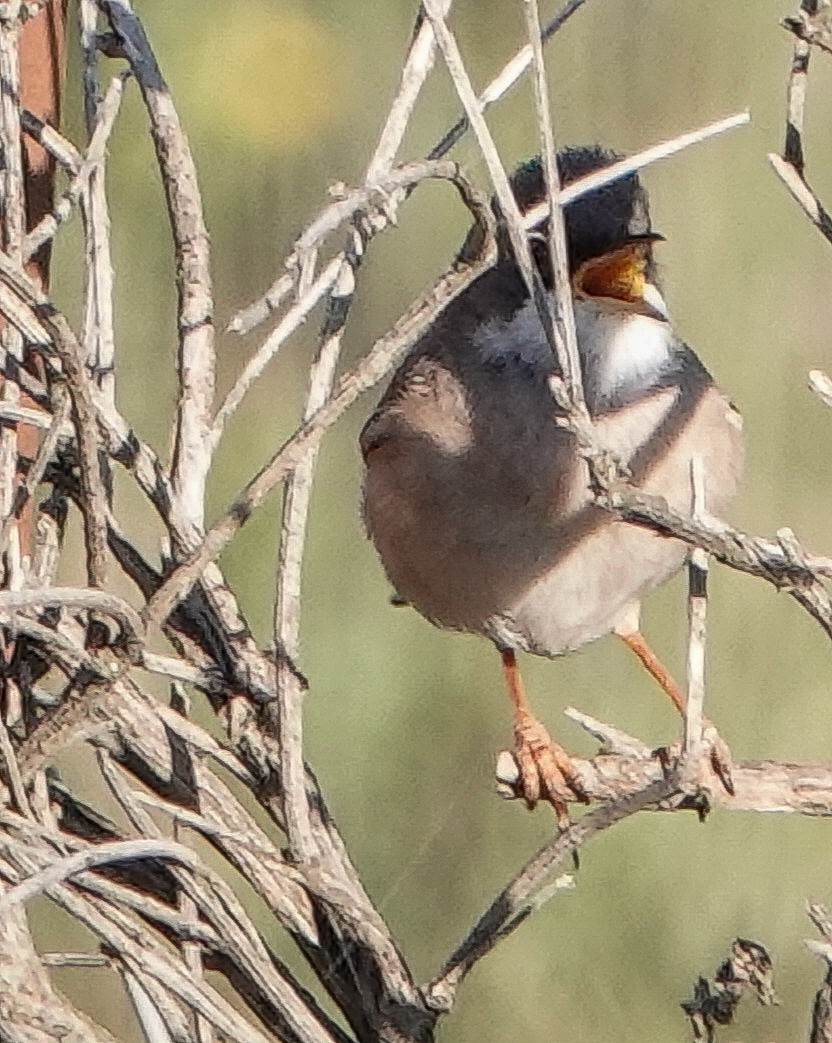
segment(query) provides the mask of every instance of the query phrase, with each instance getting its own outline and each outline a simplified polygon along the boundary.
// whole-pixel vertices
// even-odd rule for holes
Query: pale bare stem
[[[180,398],[177,414],[172,469],[173,485],[183,511],[199,529],[204,525],[204,494],[211,457],[208,443],[215,386],[215,363],[212,284],[210,269],[210,248],[195,165],[187,139],[171,97],[145,33],[128,0],[99,0],[99,6],[122,41],[130,67],[138,82],[150,119],[152,135],[166,195],[176,255],[176,274],[179,302],[178,323],[179,341],[178,362]]]
[[[174,1038],[164,1015],[147,990],[137,976],[131,973],[123,966],[118,967],[144,1037],[145,1043],[174,1043]]]
[[[101,954],[78,952],[53,952],[42,953],[42,960],[45,966],[50,967],[102,968],[111,966],[110,958]]]
[[[102,101],[86,153],[68,167],[72,176],[71,180],[53,211],[45,216],[24,238],[24,258],[29,259],[46,243],[52,240],[60,227],[69,219],[75,206],[87,188],[93,173],[103,165],[109,140],[122,101],[124,84],[130,73],[124,72],[113,78]],[[55,155],[54,147],[51,152]]]
[[[787,89],[786,122],[783,156],[770,153],[768,158],[775,172],[815,226],[828,241],[832,243],[832,219],[818,197],[805,180],[805,165],[806,159],[803,146],[803,136],[809,64],[813,35],[803,33],[806,25],[802,18],[787,20],[785,24],[795,33],[794,49]],[[801,5],[801,15],[803,15],[805,5]],[[818,45],[823,46],[822,41],[818,40]]]
[[[420,13],[410,50],[404,63],[399,91],[391,107],[375,151],[369,163],[365,177],[365,183],[371,184],[390,167],[394,162],[423,85],[433,67],[435,55],[435,41],[431,27]],[[453,0],[441,0],[442,14],[447,14]]]
[[[118,624],[124,639],[138,643],[142,635],[141,619],[134,609],[123,599],[106,591],[95,589],[51,586],[42,590],[0,591],[0,618],[5,622],[18,613],[49,608],[59,608],[84,612],[94,611],[109,616]]]
[[[825,964],[825,980],[815,997],[812,1014],[812,1023],[809,1043],[832,1043],[832,924],[826,907],[819,903],[810,902],[807,906],[807,914],[823,938],[820,942],[812,938],[804,943],[811,953],[819,957]]]
[[[560,237],[556,243],[550,237],[550,249],[563,251],[563,256],[555,259],[555,276],[564,282],[566,297],[556,305],[547,292],[532,256],[526,232],[529,227],[520,211],[495,144],[482,114],[482,107],[476,96],[455,39],[434,0],[425,0],[424,7],[430,19],[449,72],[488,169],[509,237],[514,257],[529,296],[534,303],[550,347],[571,387],[572,394],[564,393],[563,382],[557,375],[550,380],[554,398],[568,415],[570,426],[586,451],[597,454],[598,449],[589,417],[584,407],[576,340],[566,257],[565,233],[561,224]],[[541,136],[553,147],[551,133],[543,127],[543,109],[547,109],[545,84],[536,94]],[[549,163],[549,197],[559,183],[555,158],[551,155]],[[540,60],[538,27],[535,16],[531,13],[529,32],[538,42],[537,55]],[[549,203],[543,203],[544,218],[549,212]],[[538,81],[545,73],[538,64]],[[556,228],[552,235],[559,236]]]
[[[748,535],[710,517],[706,522],[701,522],[670,507],[663,498],[652,496],[637,489],[616,484],[601,491],[596,497],[596,503],[624,519],[678,537],[692,546],[699,546],[715,559],[739,571],[758,576],[788,593],[822,626],[828,636],[832,639],[832,601],[821,580],[829,575],[829,560],[806,554],[801,548],[793,553],[785,551],[782,543]]]
[[[435,51],[435,43],[431,27],[420,14],[408,54],[403,67],[399,90],[391,107],[374,154],[370,161],[364,183],[371,189],[382,176],[388,174],[405,132],[421,89],[433,66]],[[310,242],[307,247],[298,242],[284,265],[287,271],[278,278],[264,295],[233,317],[228,327],[229,331],[245,334],[253,330],[278,309],[285,296],[295,287],[299,298],[304,296],[298,273],[303,268],[303,260],[319,243],[323,236],[311,235],[307,232],[303,236]],[[380,231],[387,215],[380,215],[374,231]],[[449,9],[451,0],[442,0],[444,12]],[[343,258],[342,252],[335,260],[340,262]]]
[[[106,521],[109,497],[102,477],[97,415],[91,392],[91,381],[80,346],[71,329],[62,316],[56,314],[44,320],[52,332],[54,348],[61,361],[71,397],[73,418],[77,433],[79,451],[83,518],[84,516],[88,582],[91,587],[104,587],[106,583],[107,550]]]
[[[188,1008],[201,1013],[223,1034],[237,1043],[270,1043],[273,1039],[252,1026],[220,994],[203,983],[194,980],[180,960],[173,955],[167,945],[157,941],[146,931],[137,936],[134,918],[125,914],[113,903],[84,897],[77,891],[67,886],[52,889],[50,896],[53,900],[97,935],[108,949],[117,953],[126,971],[138,980],[165,1023],[176,1025],[175,1039],[191,1039],[190,1024],[185,1012]],[[304,1043],[321,1043],[321,1037],[306,1036],[298,1038]]]
[[[832,243],[832,218],[818,197],[792,165],[775,153],[769,153],[768,158],[770,163],[775,172],[780,178],[792,196],[825,239]]]
[[[442,1012],[449,1010],[453,1005],[458,987],[469,972],[500,940],[506,937],[540,907],[541,902],[553,894],[553,889],[547,886],[557,870],[563,866],[572,855],[594,836],[633,814],[671,798],[676,790],[676,781],[660,778],[632,794],[609,801],[570,826],[542,848],[513,878],[488,907],[471,931],[449,958],[440,973],[422,989],[432,1009]]]
[[[188,848],[171,841],[154,839],[142,839],[103,844],[59,858],[51,865],[0,895],[0,911],[6,913],[16,905],[23,904],[42,892],[87,870],[124,861],[158,858],[177,862],[196,872],[200,869],[199,858]]]
[[[503,69],[478,97],[478,103],[483,111],[500,98],[515,84],[532,62],[532,46],[527,44],[505,65]],[[441,158],[460,140],[470,127],[467,116],[463,116],[449,130],[431,151],[429,158],[434,159]],[[560,11],[545,27],[539,37],[542,43],[546,43],[586,1],[584,0],[569,0]]]
[[[647,758],[651,756],[651,748],[640,740],[573,707],[566,707],[563,714],[575,722],[601,743],[601,752],[616,754],[629,757]]]
[[[332,259],[305,292],[286,312],[276,327],[244,367],[216,414],[208,438],[212,451],[218,445],[227,422],[236,411],[247,393],[285,342],[307,318],[310,313],[330,290],[338,277],[342,261],[340,257]]]
[[[516,261],[530,297],[535,298],[535,268],[528,243],[522,227],[522,218],[497,149],[483,117],[481,107],[473,88],[456,41],[446,23],[438,0],[425,0],[424,9],[431,22],[438,43],[455,88],[471,125],[487,167],[506,223]]]
[[[703,740],[703,711],[705,692],[705,665],[707,630],[707,592],[708,560],[706,552],[696,546],[690,553],[688,569],[688,640],[687,663],[687,695],[684,718],[684,754],[690,766],[695,772],[701,756]],[[697,455],[690,460],[693,518],[700,521],[706,513],[706,495],[704,469],[701,456]]]
[[[157,839],[162,835],[152,817],[139,806],[137,795],[127,783],[125,779],[104,750],[98,750],[97,757],[100,770],[111,791],[127,815],[133,826],[142,836]],[[186,879],[186,875],[175,871],[180,885],[177,898],[179,910],[184,917],[196,924],[198,920],[198,907],[182,885]],[[182,944],[183,960],[193,975],[201,979],[204,977],[199,945],[185,939]],[[210,1024],[197,1013],[196,1024],[198,1043],[213,1043],[213,1031]],[[174,837],[177,843],[181,842],[179,823],[174,824]]]
[[[329,204],[296,241],[290,260],[294,267],[300,264],[300,258],[309,254],[330,234],[347,221],[353,220],[368,210],[376,214],[395,193],[428,178],[435,178],[453,181],[463,193],[468,182],[459,165],[446,161],[417,161],[389,171],[375,183],[343,193],[336,203]],[[331,292],[345,262],[345,251],[340,251],[326,266],[286,311],[277,325],[244,367],[216,414],[208,441],[212,452],[216,449],[227,423],[270,361],[326,294]],[[371,218],[376,228],[376,216]]]
[[[90,586],[103,586],[106,572],[106,524],[108,500],[101,473],[99,453],[98,419],[88,372],[84,363],[82,350],[66,318],[52,306],[48,298],[23,271],[16,267],[7,255],[0,251],[0,279],[5,289],[23,310],[8,310],[4,313],[10,321],[17,322],[22,318],[21,328],[28,330],[34,342],[53,349],[58,356],[71,395],[73,418],[78,438],[81,479],[81,508],[84,518],[87,549],[87,569]],[[42,313],[41,318],[35,318],[35,308]]]
[[[284,797],[284,814],[291,846],[298,860],[308,862],[317,854],[310,821],[303,756],[302,709],[304,691],[293,665],[299,654],[302,568],[310,500],[317,458],[317,449],[311,449],[288,479],[284,495],[274,616],[274,632],[280,744],[280,771]],[[330,289],[326,320],[321,331],[318,352],[310,370],[309,388],[303,419],[307,422],[331,396],[341,350],[343,333],[355,291],[356,274],[361,265],[371,233],[385,226],[402,195],[402,189],[384,201],[384,209],[376,223],[364,216],[355,218],[334,285]],[[365,174],[365,184],[370,187],[389,174],[417,99],[434,62],[435,42],[429,22],[421,18],[403,68],[401,84]],[[442,0],[443,12],[449,9],[451,0]]]
[[[20,116],[21,125],[26,134],[40,144],[70,175],[74,175],[80,167],[82,160],[82,156],[71,141],[62,135],[57,129],[26,109],[20,109]]]
[[[181,946],[184,963],[196,980],[205,981],[205,971],[201,956],[201,947],[196,943],[189,941],[184,941]],[[177,898],[179,910],[184,917],[195,924],[198,922],[199,912],[197,904],[184,888],[180,888]],[[214,1043],[215,1036],[212,1024],[196,1011],[195,1023],[197,1043]],[[174,824],[174,836],[177,842],[181,842],[182,827],[178,824]]]
[[[98,25],[98,8],[94,0],[80,0],[79,13],[83,65],[84,109],[88,143],[87,155],[77,177],[81,185],[80,201],[84,232],[84,294],[82,331],[80,337],[87,363],[102,394],[111,401],[115,401],[113,290],[113,270],[110,239],[110,220],[105,178],[106,139],[118,111],[125,78],[119,76],[109,87],[106,110],[99,94],[97,33]],[[94,164],[89,163],[92,154],[97,158]]]
[[[457,163],[421,160],[401,166],[380,175],[372,184],[340,193],[337,201],[328,205],[295,242],[288,266],[299,267],[301,258],[309,256],[323,241],[345,222],[364,218],[371,223],[373,234],[389,219],[389,204],[399,193],[432,177],[453,181],[463,193],[470,190],[469,181]],[[337,280],[350,277],[342,273],[343,266],[348,263],[345,250],[340,250],[286,312],[260,347],[248,361],[217,411],[209,440],[213,452],[220,440],[227,422],[236,413],[249,390],[278,351],[312,311],[325,294],[332,294]]]
[[[799,38],[795,38],[791,70],[787,90],[787,106],[786,127],[783,157],[802,176],[805,164],[803,145],[803,134],[810,53],[810,44]]]
[[[578,351],[565,225],[560,199],[561,189],[553,124],[548,95],[537,0],[523,0],[533,61],[533,83],[547,202],[550,214],[547,239],[553,279],[552,293],[545,294],[546,305],[550,313],[557,358],[572,410],[585,412],[581,370]]]
[[[83,70],[84,115],[88,138],[92,137],[98,113],[100,98],[98,71],[98,6],[95,0],[79,0],[78,11]]]
[[[643,150],[588,175],[563,188],[559,196],[561,206],[565,206],[574,200],[658,162],[671,157],[688,148],[708,140],[713,137],[749,124],[750,117],[748,112],[739,112]],[[526,230],[533,228],[548,216],[548,205],[544,202],[526,212],[523,219],[523,225]]]

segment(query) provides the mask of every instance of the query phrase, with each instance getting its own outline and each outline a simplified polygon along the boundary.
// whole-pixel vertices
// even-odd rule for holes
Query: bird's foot
[[[529,809],[533,809],[541,798],[549,802],[555,810],[561,829],[569,826],[567,803],[576,799],[588,804],[589,799],[579,775],[568,753],[558,744],[553,741],[544,725],[530,714],[521,713],[516,716],[514,728],[515,742],[515,755],[520,774],[518,788]]]
[[[724,739],[719,734],[715,725],[706,717],[703,721],[703,749],[702,762],[708,764],[719,780],[724,790],[732,797],[735,793],[732,770],[733,762],[731,751]],[[676,743],[671,746],[658,749],[653,753],[658,757],[666,771],[679,762],[682,750],[681,744]]]

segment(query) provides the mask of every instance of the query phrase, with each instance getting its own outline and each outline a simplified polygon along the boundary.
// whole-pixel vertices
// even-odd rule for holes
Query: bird
[[[497,648],[512,705],[515,748],[522,795],[531,809],[543,797],[567,823],[566,799],[587,798],[570,756],[532,712],[518,667],[521,652],[555,659],[612,633],[625,642],[683,714],[686,697],[640,631],[641,600],[683,568],[689,549],[679,540],[618,518],[594,503],[587,464],[551,390],[551,378],[561,373],[516,262],[497,203],[497,263],[452,301],[409,351],[361,433],[364,523],[398,598],[440,628],[484,636]],[[599,443],[627,466],[634,485],[689,514],[692,508],[691,460],[699,459],[708,513],[721,515],[736,494],[743,466],[742,417],[691,348],[675,332],[663,295],[653,248],[664,238],[652,229],[648,193],[635,173],[571,201],[563,210],[584,398]],[[601,145],[564,148],[556,157],[561,181],[565,186],[622,158]],[[522,214],[545,198],[545,181],[539,157],[522,164],[509,179]],[[531,251],[546,293],[554,293],[545,220],[529,233]]]

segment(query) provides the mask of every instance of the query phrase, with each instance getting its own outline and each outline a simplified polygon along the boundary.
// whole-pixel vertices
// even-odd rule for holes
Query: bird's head
[[[652,245],[664,238],[651,228],[648,196],[637,175],[631,174],[585,195],[567,205],[564,212],[571,279],[575,297],[609,303],[611,307],[639,311],[662,318],[666,317],[664,302],[660,292]],[[562,150],[557,158],[562,185],[568,185],[619,160],[622,156],[600,146],[581,146]],[[532,159],[517,169],[510,181],[521,212],[525,213],[543,200],[545,194],[543,170],[539,159]],[[532,252],[546,285],[551,286],[552,280],[547,243],[548,223],[547,218],[529,232]],[[511,250],[505,228],[498,232],[500,249],[508,255]]]

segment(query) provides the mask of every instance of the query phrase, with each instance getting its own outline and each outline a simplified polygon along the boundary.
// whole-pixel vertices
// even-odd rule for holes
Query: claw
[[[703,719],[703,762],[709,765],[724,789],[731,797],[735,794],[732,771],[732,757],[730,749],[710,720]],[[653,756],[658,758],[666,778],[678,762],[681,755],[681,744],[675,743],[671,746],[661,747],[653,751]]]
[[[517,715],[515,723],[515,754],[520,774],[520,789],[528,807],[532,810],[541,798],[549,802],[555,810],[561,829],[569,825],[569,817],[567,807],[568,802],[576,798],[585,803],[590,802],[587,793],[568,753],[559,745],[553,742],[546,729],[536,718],[527,714]]]

